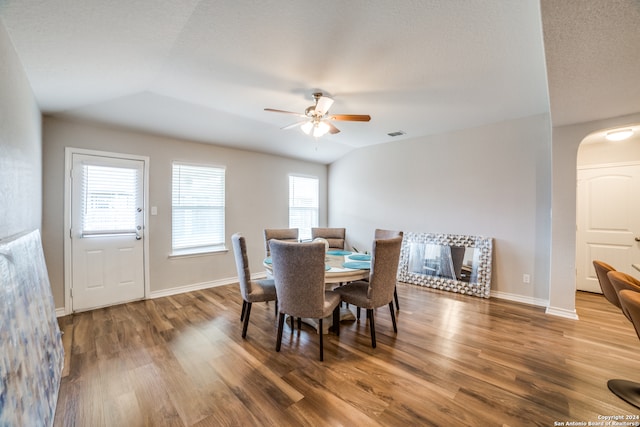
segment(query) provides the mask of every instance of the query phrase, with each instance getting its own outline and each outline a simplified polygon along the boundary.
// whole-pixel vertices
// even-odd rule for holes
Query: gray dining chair
[[[322,228],[316,227],[311,229],[312,239],[323,238],[328,241],[329,245],[329,249],[336,249],[341,250],[345,249],[345,244],[346,228]]]
[[[270,246],[274,279],[278,297],[279,316],[276,351],[280,352],[285,315],[289,315],[293,318],[308,318],[317,319],[318,323],[320,354],[320,360],[323,361],[323,319],[333,314],[333,328],[336,334],[339,335],[339,310],[340,296],[332,291],[325,291],[325,246],[322,242],[295,243],[276,240],[272,240]]]
[[[364,307],[367,311],[367,316],[369,320],[372,347],[376,348],[374,309],[385,305],[389,306],[394,332],[398,333],[393,304],[394,293],[402,241],[402,236],[389,239],[375,239],[372,250],[371,270],[368,281],[354,281],[337,288],[333,291],[339,294],[344,302],[355,305],[359,309]]]
[[[276,314],[278,309],[276,290],[274,280],[260,280],[252,281],[250,272],[245,239],[239,232],[232,235],[232,242],[238,276],[239,285],[243,301],[243,304],[240,318],[243,323],[242,338],[246,338],[247,330],[251,311],[252,303],[257,302],[262,302],[275,301],[276,309]]]
[[[376,229],[374,233],[374,239],[388,239],[396,237],[403,237],[403,231],[390,230],[380,229]],[[394,299],[397,311],[399,311],[399,301],[397,291],[397,285],[394,289]]]
[[[273,239],[277,239],[282,241],[299,242],[299,228],[289,228],[287,229],[264,229],[264,238],[266,258],[270,256],[270,241]]]

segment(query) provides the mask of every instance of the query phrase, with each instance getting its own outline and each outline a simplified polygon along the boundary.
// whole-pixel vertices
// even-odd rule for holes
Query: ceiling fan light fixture
[[[313,127],[313,122],[309,121],[300,126],[301,129],[305,134],[310,135]]]
[[[330,126],[326,123],[322,121],[308,121],[300,126],[300,128],[305,134],[310,135],[316,138],[320,137],[324,135],[329,132]]]
[[[324,122],[319,122],[314,125],[313,132],[313,136],[317,138],[322,136],[326,134],[329,130],[330,128],[328,124]]]
[[[627,139],[633,134],[633,130],[631,129],[618,129],[613,131],[607,132],[606,136],[605,136],[607,140],[612,141],[621,141]]]
[[[335,135],[341,131],[331,122],[338,121],[344,121],[367,122],[371,120],[370,115],[352,114],[329,114],[328,110],[334,103],[333,99],[323,95],[320,91],[313,94],[315,102],[313,106],[308,107],[304,110],[304,114],[284,110],[269,108],[264,108],[265,111],[272,112],[289,114],[301,117],[306,120],[297,122],[284,127],[281,129],[290,129],[299,127],[306,135],[311,135],[317,138],[321,137],[328,133]]]

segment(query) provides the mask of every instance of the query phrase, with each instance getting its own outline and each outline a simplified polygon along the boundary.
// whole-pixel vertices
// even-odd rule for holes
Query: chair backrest
[[[390,239],[378,239],[374,240],[372,251],[371,267],[369,281],[369,286],[367,296],[372,302],[373,306],[382,306],[392,301],[396,284],[398,267],[402,242],[402,237],[398,236]]]
[[[618,295],[622,290],[627,289],[635,291],[640,293],[640,281],[634,277],[630,275],[620,271],[610,271],[607,275],[613,287]]]
[[[640,293],[638,292],[626,289],[619,292],[619,297],[623,310],[627,315],[627,316],[634,326],[639,339],[640,337]]]
[[[619,308],[621,308],[621,304],[618,297],[617,293],[612,284],[607,274],[612,271],[616,271],[615,268],[608,264],[598,260],[594,260],[593,263],[598,280],[603,294],[608,301]]]
[[[247,254],[245,238],[240,233],[236,233],[231,236],[235,259],[241,293],[244,300],[247,300],[249,294],[251,294],[251,278]]]
[[[283,241],[298,242],[299,238],[299,228],[290,228],[288,229],[265,229],[264,232],[265,247],[266,257],[270,256],[270,240],[275,239]]]
[[[319,237],[328,240],[330,250],[331,249],[345,249],[345,242],[346,228],[311,228],[312,240]]]
[[[403,237],[403,232],[401,231],[390,230],[380,229],[376,229],[374,233],[374,239],[388,239],[396,237]]]
[[[325,270],[325,246],[322,242],[296,243],[277,240],[271,240],[271,246],[272,266],[280,312],[296,317],[318,318],[322,317],[325,298],[325,286],[324,282]]]
[[[636,292],[640,292],[640,281],[634,277],[630,275],[623,272],[617,271],[610,271],[607,275],[609,279],[619,298],[621,291],[626,290],[630,290]],[[621,303],[620,306],[625,316],[631,320],[629,313],[626,312]]]

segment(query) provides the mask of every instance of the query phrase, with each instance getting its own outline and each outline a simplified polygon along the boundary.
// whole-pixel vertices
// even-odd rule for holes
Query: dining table
[[[343,283],[365,279],[369,277],[371,262],[371,255],[364,253],[333,249],[335,250],[328,250],[325,255],[325,286],[328,291]],[[345,307],[340,308],[340,321],[344,321],[355,320],[355,316],[352,311]],[[269,274],[273,275],[273,269],[271,257],[268,257],[263,260],[263,265]],[[326,334],[333,322],[332,315],[323,320],[323,333]],[[316,319],[302,319],[302,322],[314,327],[317,331],[319,325]]]

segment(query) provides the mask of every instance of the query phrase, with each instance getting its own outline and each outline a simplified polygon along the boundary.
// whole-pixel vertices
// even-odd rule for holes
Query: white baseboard
[[[238,277],[227,278],[218,280],[187,285],[157,291],[153,291],[144,299],[154,299],[199,290],[238,283]],[[68,314],[65,307],[56,308],[56,317],[62,317]],[[252,280],[257,280],[264,279],[267,275],[263,272],[255,274],[252,274]]]
[[[551,307],[547,307],[546,310],[546,314],[548,314],[566,318],[574,320],[579,320],[579,318],[576,311],[574,310],[570,310],[559,308]]]
[[[181,286],[164,290],[150,292],[152,293],[146,299],[152,299],[175,295],[188,292],[222,286],[238,283],[238,277],[232,277],[213,281]],[[251,275],[252,280],[264,279],[266,276],[264,272]]]
[[[541,307],[545,307],[545,314],[547,314],[562,317],[574,320],[579,320],[575,310],[570,310],[552,307],[549,306],[549,301],[543,299],[527,297],[520,295],[513,294],[496,291],[491,291],[491,296],[496,298],[508,300],[527,304]]]
[[[183,286],[166,289],[165,290],[153,291],[148,295],[147,299],[153,299],[175,295],[188,292],[200,290],[237,283],[237,278],[227,278],[213,281],[197,283]]]
[[[548,307],[548,300],[539,299],[539,298],[528,297],[516,294],[507,293],[498,291],[491,290],[491,297],[527,304],[542,307]]]

